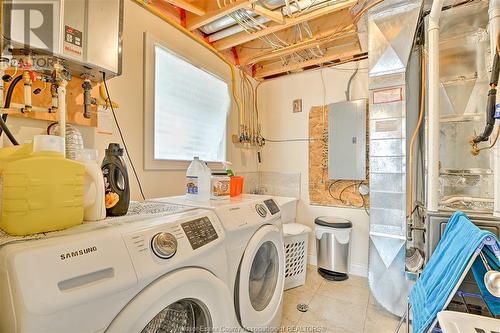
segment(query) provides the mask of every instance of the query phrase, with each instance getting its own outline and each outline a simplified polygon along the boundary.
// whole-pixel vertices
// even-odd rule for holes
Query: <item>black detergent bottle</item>
[[[105,155],[101,167],[104,179],[105,187],[105,194],[106,216],[119,216],[124,215],[127,213],[130,201],[130,191],[128,174],[125,162],[123,158],[123,150],[118,143],[110,143],[108,147],[105,151]]]

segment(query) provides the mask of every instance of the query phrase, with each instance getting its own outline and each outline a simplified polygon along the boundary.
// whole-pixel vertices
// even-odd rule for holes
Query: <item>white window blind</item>
[[[216,76],[195,66],[165,49],[159,45],[155,45],[154,112],[154,160],[192,160],[195,155],[206,161],[224,161],[226,157],[226,126],[227,116],[230,106],[230,97],[227,83]]]

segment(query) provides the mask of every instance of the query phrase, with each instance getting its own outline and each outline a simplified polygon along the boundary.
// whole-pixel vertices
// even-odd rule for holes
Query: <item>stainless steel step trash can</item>
[[[318,273],[326,279],[336,281],[342,281],[347,279],[350,260],[350,242],[352,227],[352,223],[348,220],[343,218],[332,216],[322,216],[315,219],[315,230]]]

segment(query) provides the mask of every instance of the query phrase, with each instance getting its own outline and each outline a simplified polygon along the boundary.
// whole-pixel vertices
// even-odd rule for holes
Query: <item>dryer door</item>
[[[274,325],[279,325],[279,322],[274,322],[281,313],[281,304],[283,295],[284,279],[284,256],[282,232],[276,226],[270,225],[265,225],[258,230],[250,240],[243,255],[239,271],[238,300],[237,309],[241,325],[248,330],[255,330],[260,331]]]
[[[126,332],[133,333],[174,332],[207,333],[219,330],[231,330],[237,326],[236,320],[230,306],[232,302],[229,290],[223,282],[207,270],[196,268],[185,268],[166,275],[151,283],[129,302],[127,306],[118,314],[106,331],[113,333],[122,333]]]

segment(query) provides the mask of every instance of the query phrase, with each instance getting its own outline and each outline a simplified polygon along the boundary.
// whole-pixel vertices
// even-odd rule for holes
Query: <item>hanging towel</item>
[[[483,241],[488,237],[493,238],[497,247],[499,242],[492,233],[480,229],[471,222],[463,212],[456,212],[449,220],[442,238],[410,293],[409,299],[412,309],[413,320],[412,324],[414,333],[423,333],[435,322],[438,312],[444,310],[450,297],[457,285],[461,283],[467,271],[471,266],[471,260],[475,259],[479,251],[483,246]]]

